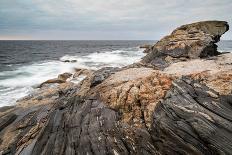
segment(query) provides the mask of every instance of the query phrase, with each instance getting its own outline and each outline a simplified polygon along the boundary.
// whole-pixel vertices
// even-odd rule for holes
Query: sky
[[[232,0],[0,0],[0,40],[157,40],[164,36],[169,34],[172,30],[181,25],[204,20],[226,20],[232,26],[232,15],[231,17]],[[225,40],[232,40],[232,29],[221,38]]]

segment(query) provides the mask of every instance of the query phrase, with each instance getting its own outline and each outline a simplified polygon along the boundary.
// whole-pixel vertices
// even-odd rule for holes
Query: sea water
[[[138,48],[140,45],[149,44],[153,44],[157,41],[0,41],[0,107],[5,106],[14,105],[17,100],[33,92],[37,85],[49,79],[57,77],[57,75],[66,72],[74,72],[74,68],[78,68],[97,69],[108,66],[116,67],[120,67],[128,65],[138,61],[144,56],[143,49]],[[222,41],[218,44],[219,48],[219,51],[228,52],[232,52],[232,41]],[[68,61],[74,61],[72,62],[66,62]]]

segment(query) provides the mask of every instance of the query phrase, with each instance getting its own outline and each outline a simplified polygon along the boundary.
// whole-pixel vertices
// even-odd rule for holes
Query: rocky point
[[[219,53],[215,43],[219,41],[221,36],[229,29],[228,23],[223,21],[205,21],[181,26],[152,46],[146,49],[148,54],[139,62],[122,68],[106,67],[96,71],[79,69],[73,78],[77,78],[82,75],[87,76],[78,84],[68,80],[72,75],[66,72],[56,79],[43,83],[38,91],[22,99],[14,106],[0,108],[0,154],[17,154],[21,155],[28,154],[36,155],[43,154],[96,154],[100,155],[107,154],[231,154],[232,148],[232,53]]]

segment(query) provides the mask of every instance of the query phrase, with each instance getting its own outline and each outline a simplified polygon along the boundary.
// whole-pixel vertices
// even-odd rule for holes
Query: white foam
[[[14,105],[17,100],[30,94],[33,90],[33,88],[31,87],[23,87],[19,88],[15,88],[17,89],[11,88],[11,90],[8,89],[8,91],[6,90],[5,92],[1,92],[0,97],[0,107],[4,106],[8,105],[6,106]]]
[[[115,67],[120,67],[128,65],[140,60],[144,55],[143,50],[141,49],[136,49],[138,50],[133,50],[129,51],[119,50],[102,52],[98,52],[92,53],[88,55],[80,57],[81,56],[74,56],[66,55],[64,56],[59,60],[63,61],[67,60],[71,61],[72,60],[76,60],[78,65],[81,68],[98,69],[102,67],[108,66]]]
[[[0,86],[7,87],[15,87],[32,86],[40,83],[51,78],[53,78],[57,77],[57,75],[64,72],[68,72],[72,71],[72,70],[75,65],[76,64],[65,63],[58,61],[50,61],[52,62],[47,62],[29,65],[20,67],[13,71],[8,71],[2,72],[1,71],[0,76],[10,77],[9,78],[2,80],[0,80]]]
[[[219,52],[223,53],[227,53],[228,52],[232,53],[232,52],[231,48],[225,48],[222,50],[223,49],[218,49]]]
[[[120,50],[100,52],[91,53],[91,54],[83,56],[75,56],[66,55],[60,58],[61,61],[53,61],[34,63],[33,64],[19,67],[12,71],[6,71],[0,72],[0,78],[4,80],[0,80],[0,107],[2,106],[11,105],[15,104],[16,100],[17,100],[29,94],[33,90],[31,86],[37,85],[49,79],[57,77],[57,75],[66,72],[73,72],[75,67],[77,68],[98,69],[105,66],[120,67],[128,65],[140,60],[140,59],[144,54],[141,49],[136,49],[130,50]],[[64,62],[63,61],[67,60],[77,60],[73,63]],[[80,79],[73,80],[73,82],[77,83],[85,77],[81,77]]]

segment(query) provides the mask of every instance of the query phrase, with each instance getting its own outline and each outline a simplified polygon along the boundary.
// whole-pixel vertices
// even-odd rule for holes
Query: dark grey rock
[[[159,150],[161,154],[230,154],[232,149],[232,104],[231,106],[232,97],[231,95],[225,96],[221,96],[212,90],[210,90],[205,86],[199,83],[197,84],[202,86],[197,88],[193,86],[194,81],[184,79],[174,81],[173,87],[167,94],[165,98],[159,105],[154,112],[154,116],[152,132],[152,137],[156,143],[155,145]],[[219,96],[218,98],[214,98],[209,95],[206,91],[211,91]],[[192,83],[188,84],[189,81]]]
[[[91,79],[91,86],[89,87],[93,87],[99,84],[111,75],[116,72],[120,70],[120,68],[114,67],[105,67],[99,70],[95,71]]]

